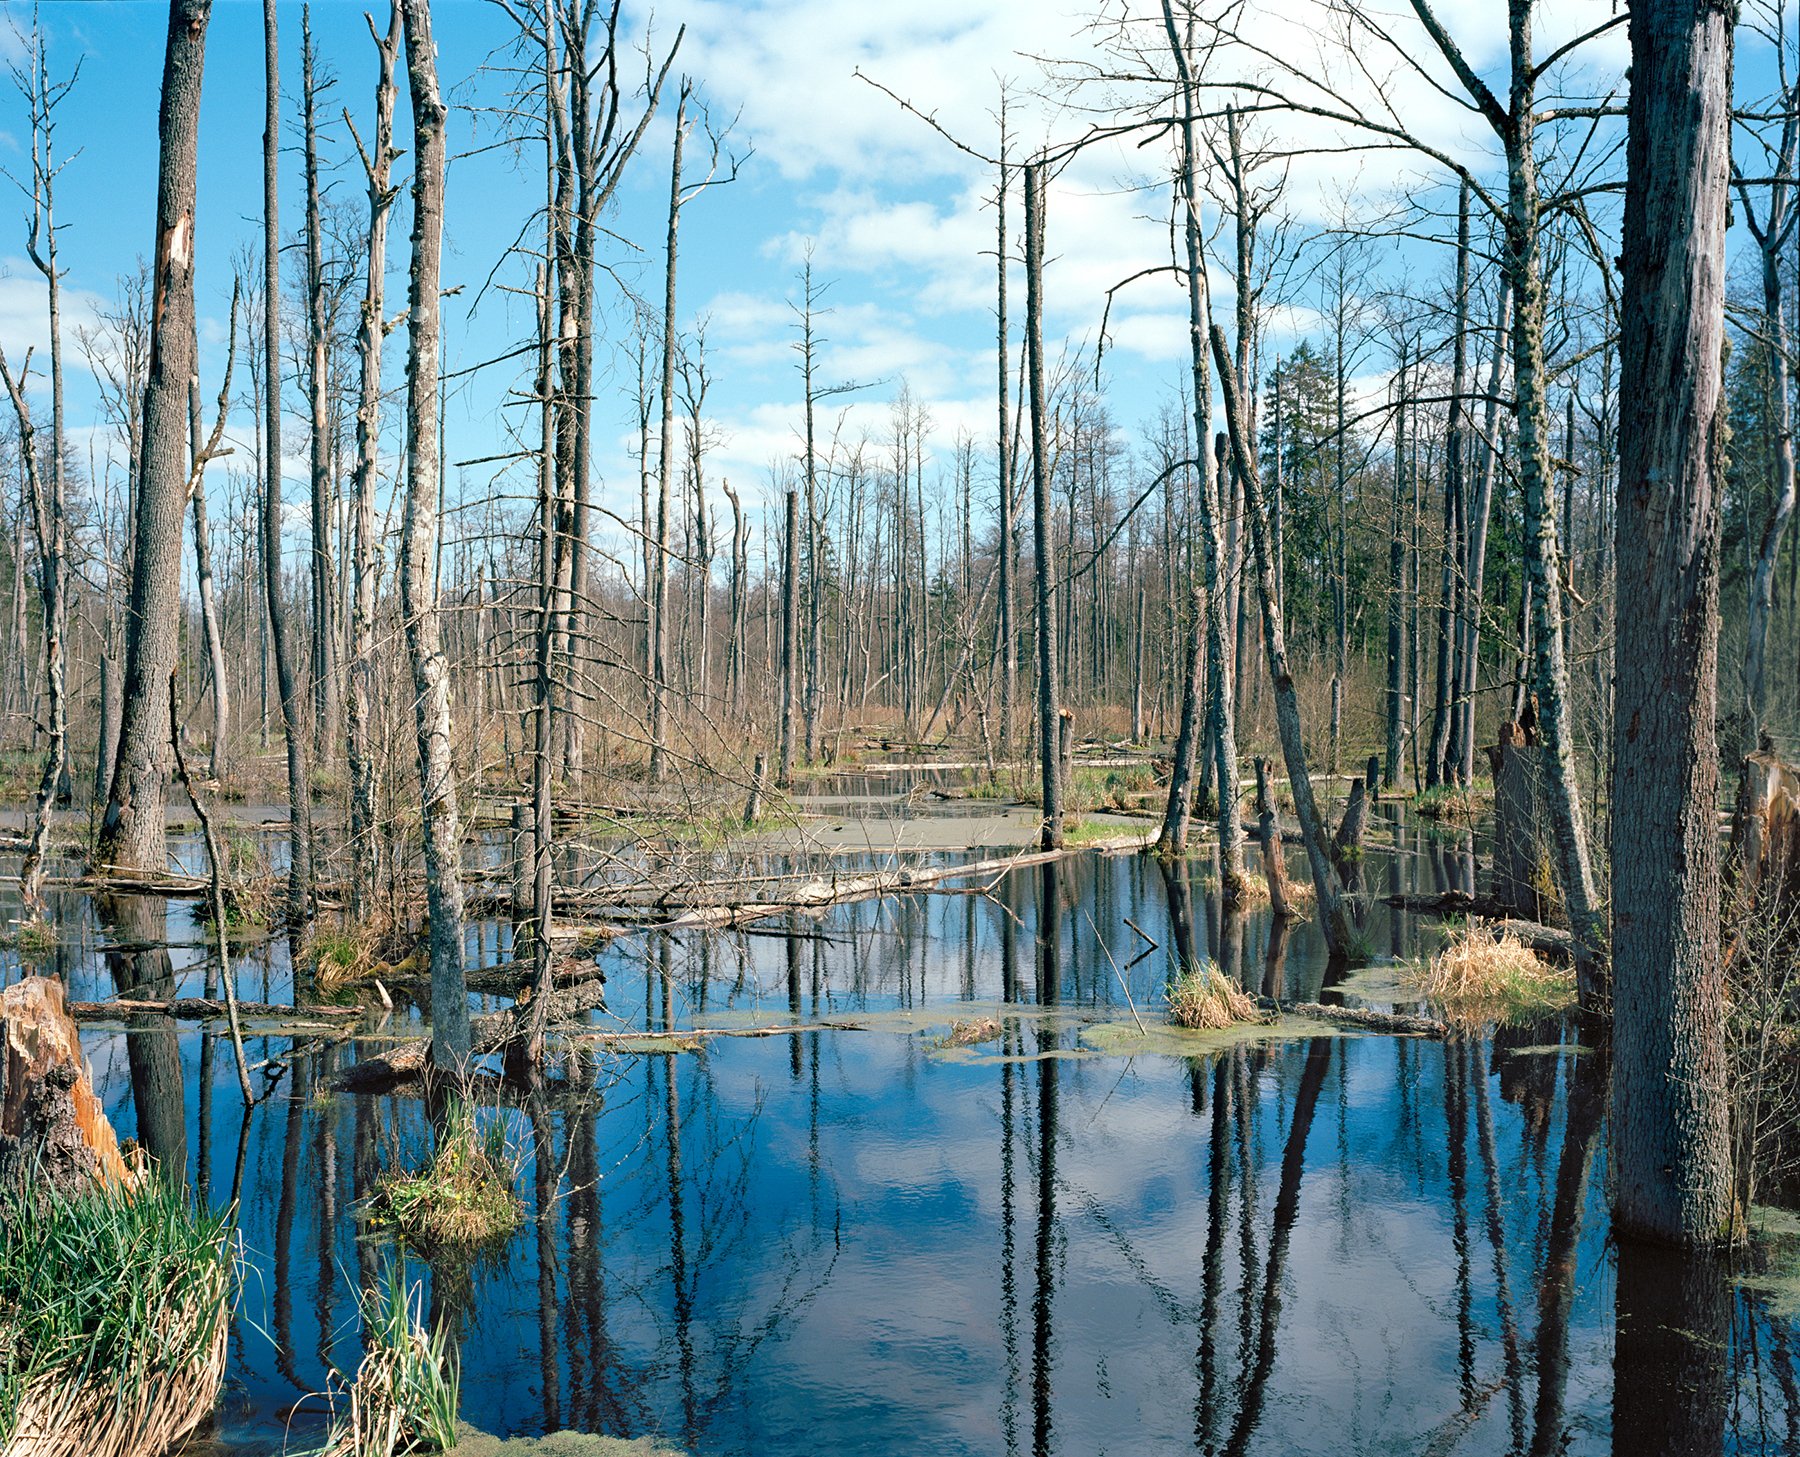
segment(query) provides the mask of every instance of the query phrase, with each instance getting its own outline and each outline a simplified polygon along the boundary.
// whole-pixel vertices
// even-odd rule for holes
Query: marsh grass
[[[1248,995],[1229,981],[1211,961],[1187,965],[1167,985],[1165,992],[1171,1022],[1185,1029],[1218,1030],[1256,1020],[1259,1015],[1257,1006]]]
[[[225,1371],[230,1318],[240,1284],[239,1250],[230,1215],[198,1211],[180,1187],[153,1179],[133,1189],[96,1184],[76,1195],[12,1196],[0,1202],[0,1451],[39,1457],[133,1457],[170,1448],[209,1415],[217,1399]]]
[[[32,961],[41,960],[53,954],[57,945],[57,935],[55,927],[43,917],[33,915],[15,923],[11,929],[0,938],[0,946],[17,951],[23,960]]]
[[[1457,930],[1441,950],[1412,977],[1421,992],[1442,1008],[1449,1021],[1467,1024],[1524,1021],[1565,1010],[1575,1001],[1574,972],[1552,964],[1512,934],[1471,922]]]
[[[364,1333],[364,1356],[354,1377],[338,1371],[327,1393],[333,1412],[326,1443],[317,1457],[401,1457],[405,1454],[441,1452],[455,1446],[460,1377],[454,1354],[441,1329],[427,1332],[421,1313],[420,1287],[407,1284],[404,1259],[390,1263],[385,1280],[362,1295],[360,1307]]]
[[[241,832],[227,835],[223,842],[225,929],[228,938],[235,939],[265,932],[277,920],[281,887],[263,847],[256,837]],[[220,930],[208,905],[199,913],[201,927],[216,937]]]
[[[1452,785],[1438,785],[1423,790],[1413,800],[1414,811],[1423,818],[1449,823],[1468,824],[1477,821],[1491,805],[1491,793],[1471,787]]]
[[[505,1241],[519,1226],[524,1208],[516,1190],[517,1170],[507,1146],[503,1127],[498,1122],[479,1128],[470,1109],[464,1107],[455,1111],[429,1162],[414,1174],[388,1174],[379,1181],[371,1203],[376,1220],[393,1226],[409,1244],[429,1257],[436,1252],[470,1253]]]

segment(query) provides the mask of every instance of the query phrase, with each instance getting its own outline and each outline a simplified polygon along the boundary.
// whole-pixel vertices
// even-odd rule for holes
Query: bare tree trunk
[[[296,929],[308,919],[312,897],[310,787],[304,705],[298,683],[281,582],[282,490],[279,229],[277,194],[280,102],[276,0],[264,0],[265,56],[264,207],[264,480],[262,522],[263,567],[269,631],[286,741],[290,810],[289,924]]]
[[[799,573],[800,569],[798,492],[790,488],[785,495],[785,529],[782,580],[782,621],[780,667],[780,731],[777,788],[791,789],[795,749],[795,726],[798,664],[797,642],[799,609]]]
[[[1615,1227],[1623,1233],[1694,1246],[1731,1236],[1736,1204],[1730,1182],[1717,805],[1719,769],[1713,730],[1717,695],[1720,509],[1725,487],[1724,308],[1733,36],[1732,14],[1704,0],[1636,0],[1630,11],[1632,58],[1621,321],[1621,377],[1633,383],[1622,399],[1616,562],[1617,622],[1617,701],[1613,756],[1611,839],[1615,977],[1614,1090]]]
[[[171,0],[159,125],[160,148],[151,353],[145,399],[143,464],[138,498],[119,754],[95,856],[101,865],[161,870],[166,864],[167,734],[169,680],[178,654],[182,519],[186,505],[188,380],[195,374],[193,269],[199,108],[210,0]]]
[[[1786,528],[1796,506],[1796,476],[1788,326],[1780,257],[1794,229],[1794,198],[1791,180],[1800,157],[1800,114],[1791,95],[1782,122],[1774,181],[1770,184],[1766,216],[1759,225],[1747,187],[1739,177],[1744,216],[1758,246],[1769,375],[1767,404],[1774,434],[1774,500],[1763,528],[1751,573],[1744,676],[1745,708],[1748,718],[1747,750],[1757,750],[1769,715],[1765,662],[1773,607],[1775,573]]]
[[[210,777],[216,782],[224,776],[230,716],[230,692],[214,586],[214,577],[203,471],[205,455],[201,432],[201,417],[198,379],[190,380],[190,450],[194,474],[191,509],[195,548],[196,574],[203,633],[209,661],[214,704],[214,722],[209,769]],[[235,328],[236,312],[234,304],[232,319]]]
[[[1179,726],[1172,752],[1171,772],[1163,819],[1156,846],[1159,856],[1177,856],[1185,852],[1193,805],[1196,764],[1203,750],[1201,717],[1202,677],[1205,670],[1205,625],[1207,614],[1204,588],[1196,581],[1190,581],[1189,625],[1186,645]]]
[[[320,763],[328,763],[334,751],[340,707],[335,606],[331,566],[331,435],[327,400],[328,382],[326,304],[323,270],[316,131],[316,91],[313,44],[310,28],[310,5],[303,8],[302,42],[309,368],[308,380],[311,421],[311,532],[313,723],[314,758]]]
[[[402,601],[415,694],[430,942],[433,1064],[446,1071],[461,1070],[469,1055],[470,1035],[462,941],[461,829],[453,758],[448,669],[442,649],[436,571],[440,482],[438,462],[441,258],[446,156],[446,108],[439,93],[429,0],[403,0],[404,36],[414,127],[414,217],[408,315],[407,482],[401,572]]]
[[[1482,466],[1477,476],[1474,502],[1467,516],[1466,555],[1463,568],[1465,609],[1461,625],[1459,701],[1465,706],[1460,722],[1462,737],[1452,756],[1458,761],[1458,780],[1466,786],[1473,782],[1475,762],[1476,716],[1475,696],[1478,684],[1481,618],[1485,586],[1486,548],[1498,456],[1498,399],[1503,373],[1511,300],[1510,284],[1503,283],[1496,315],[1494,351],[1490,365],[1481,451]]]
[[[1001,99],[1001,141],[997,203],[997,318],[998,430],[997,451],[998,543],[996,547],[999,577],[996,622],[1001,753],[1010,757],[1015,733],[1015,697],[1017,674],[1017,646],[1014,613],[1015,592],[1013,544],[1015,539],[1013,424],[1010,418],[1010,386],[1008,303],[1007,205],[1011,170],[1007,161],[1007,111],[1004,90]]]
[[[1467,391],[1467,349],[1470,254],[1470,193],[1466,183],[1459,191],[1452,378],[1445,446],[1445,538],[1442,546],[1440,600],[1438,605],[1431,743],[1424,768],[1427,788],[1442,784],[1446,765],[1452,758],[1453,705],[1460,685],[1453,681],[1457,659],[1452,650],[1452,636],[1460,624],[1455,609],[1460,596],[1468,604],[1468,615],[1478,617],[1480,604],[1460,571],[1455,525],[1460,513],[1457,504],[1464,491],[1464,402]]]
[[[1276,588],[1269,530],[1254,451],[1245,434],[1224,331],[1214,324],[1211,333],[1213,355],[1218,367],[1234,459],[1244,482],[1258,576],[1258,588],[1264,620],[1264,640],[1276,710],[1277,725],[1292,793],[1313,879],[1321,928],[1333,955],[1342,956],[1349,952],[1353,940],[1337,874],[1332,864],[1323,822],[1317,807],[1307,763],[1298,700],[1286,655],[1284,626],[1276,609]]]
[[[385,39],[369,25],[377,46],[379,65],[372,149],[362,153],[369,198],[369,220],[364,291],[358,329],[360,382],[356,422],[356,461],[352,483],[354,584],[347,756],[350,774],[351,910],[358,921],[370,914],[372,894],[379,880],[378,767],[375,750],[373,720],[378,692],[376,653],[375,507],[381,415],[381,365],[387,233],[395,193],[391,184],[392,164],[398,154],[392,143],[397,91],[394,75],[401,34],[400,4],[393,0]]]
[[[682,152],[687,128],[685,112],[691,89],[684,79],[680,92],[674,135],[667,231],[661,374],[661,416],[655,549],[656,565],[654,589],[651,739],[649,771],[652,782],[660,782],[666,771],[668,700],[668,647],[669,514],[674,458],[673,436],[676,317],[677,244],[681,201]]]
[[[1208,732],[1216,772],[1221,891],[1226,903],[1235,903],[1241,894],[1242,870],[1240,813],[1231,653],[1233,646],[1228,629],[1224,538],[1219,517],[1223,488],[1210,453],[1212,388],[1208,379],[1207,336],[1210,314],[1204,245],[1201,232],[1195,80],[1191,70],[1190,41],[1178,33],[1170,0],[1163,0],[1164,26],[1181,88],[1181,161],[1176,203],[1181,211],[1185,248],[1192,378],[1193,447],[1200,465],[1200,505],[1205,595],[1209,691]],[[1230,360],[1219,362],[1220,373],[1232,372]]]
[[[1038,736],[1043,818],[1039,839],[1043,849],[1059,849],[1063,842],[1063,799],[1059,757],[1060,707],[1056,667],[1057,593],[1051,547],[1052,519],[1047,431],[1049,407],[1045,389],[1042,331],[1042,279],[1044,236],[1044,162],[1036,159],[1024,166],[1026,301],[1026,360],[1029,379],[1036,619]]]
[[[1396,414],[1394,459],[1390,516],[1389,573],[1387,607],[1385,757],[1382,786],[1392,789],[1400,780],[1402,762],[1405,695],[1405,604],[1406,543],[1404,510],[1406,486],[1407,400],[1406,350],[1403,344],[1397,383],[1399,402]],[[1372,794],[1378,788],[1371,777],[1368,788]]]
[[[54,810],[67,764],[66,642],[68,618],[68,546],[60,276],[54,207],[54,184],[60,165],[53,156],[54,107],[68,86],[53,92],[48,79],[43,30],[34,17],[26,92],[32,123],[32,208],[27,243],[29,255],[47,283],[52,411],[49,488],[46,493],[36,437],[22,379],[15,380],[0,353],[0,374],[13,403],[19,426],[19,454],[28,494],[37,553],[44,651],[48,740],[20,876],[21,898],[30,912],[43,914],[40,886]],[[24,540],[14,537],[15,560],[24,557]]]
[[[1505,265],[1513,283],[1514,313],[1512,329],[1515,412],[1524,518],[1525,571],[1532,591],[1533,680],[1541,739],[1549,761],[1549,794],[1557,875],[1577,945],[1577,969],[1584,1006],[1596,1006],[1604,986],[1604,937],[1576,773],[1562,628],[1562,598],[1549,445],[1543,350],[1544,303],[1540,258],[1540,219],[1534,146],[1531,41],[1532,0],[1509,0],[1513,90],[1507,141],[1508,177]]]
[[[36,434],[22,382],[14,377],[0,352],[0,378],[12,400],[19,427],[19,450],[31,508],[32,526],[39,557],[39,589],[43,616],[49,734],[46,756],[31,817],[29,837],[20,872],[21,899],[30,913],[41,916],[45,910],[40,890],[57,794],[67,757],[67,713],[65,693],[66,563],[66,522],[60,465],[53,468],[49,490],[45,490]],[[23,556],[23,540],[15,539],[14,551]],[[52,330],[57,328],[57,314],[52,312]]]

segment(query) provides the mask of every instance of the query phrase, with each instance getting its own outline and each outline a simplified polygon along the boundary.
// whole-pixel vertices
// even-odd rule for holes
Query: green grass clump
[[[41,916],[32,916],[17,923],[9,934],[0,939],[0,944],[18,951],[23,960],[40,960],[53,954],[58,943],[55,927]]]
[[[1165,992],[1170,1019],[1175,1025],[1190,1029],[1217,1030],[1255,1020],[1259,1011],[1250,997],[1226,978],[1211,961],[1187,965],[1166,985]]]
[[[317,1457],[400,1457],[404,1454],[443,1452],[455,1446],[460,1379],[454,1354],[442,1330],[427,1332],[420,1312],[420,1287],[407,1285],[403,1259],[390,1264],[385,1280],[360,1298],[365,1353],[354,1378],[337,1371],[330,1393],[333,1415],[326,1444]]]
[[[229,834],[223,841],[223,895],[225,911],[225,931],[231,940],[262,933],[276,920],[280,887],[261,844],[252,834]],[[218,935],[209,899],[199,913],[201,926],[213,936]]]
[[[394,1227],[408,1243],[428,1257],[439,1251],[471,1251],[506,1240],[519,1226],[524,1208],[515,1188],[516,1170],[507,1150],[503,1126],[493,1122],[484,1130],[477,1127],[472,1111],[465,1107],[453,1113],[429,1163],[417,1173],[388,1175],[379,1182],[373,1198],[375,1218]]]
[[[199,1211],[177,1185],[154,1179],[134,1189],[96,1184],[74,1196],[10,1194],[0,1199],[0,1451],[29,1451],[37,1457],[128,1457],[170,1448],[211,1413],[223,1379],[231,1313],[240,1283],[238,1253],[230,1215]]]

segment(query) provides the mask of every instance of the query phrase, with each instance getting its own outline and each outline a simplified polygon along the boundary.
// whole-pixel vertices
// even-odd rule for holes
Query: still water
[[[411,1267],[460,1349],[464,1419],[501,1435],[569,1429],[659,1437],[690,1454],[1589,1453],[1800,1452],[1793,1298],[1741,1287],[1733,1270],[1618,1247],[1608,1238],[1604,1064],[1556,1023],[1449,1042],[1323,1034],[1120,1056],[1115,1031],[1161,1020],[1159,990],[1179,955],[1211,955],[1250,987],[1290,999],[1335,995],[1316,934],[1220,912],[1203,859],[1171,875],[1143,857],[1091,855],[1010,875],[987,894],[936,894],[864,903],[742,934],[626,938],[607,948],[608,1027],[759,1027],[832,1018],[849,1026],[790,1035],[716,1038],[683,1055],[623,1055],[586,1043],[546,1091],[483,1112],[506,1123],[528,1212],[518,1235],[471,1269]],[[357,1046],[257,1037],[247,1049],[271,1095],[245,1116],[225,1041],[160,1019],[138,1030],[92,1026],[83,1035],[110,1116],[214,1204],[238,1198],[248,1270],[213,1450],[262,1455],[317,1438],[327,1371],[359,1357],[356,1297],[391,1257],[363,1204],[381,1171],[422,1161],[431,1132],[422,1102],[329,1092]],[[58,968],[76,997],[202,989],[206,953],[187,905],[65,898]],[[1473,844],[1386,820],[1364,871],[1378,892],[1470,885]],[[1373,904],[1366,934],[1379,957],[1428,954],[1432,930]],[[243,995],[267,1001],[292,994],[284,949],[272,945],[243,967]],[[1000,1039],[957,1050],[936,1045],[954,1021],[999,1019]],[[471,929],[472,964],[510,954],[504,926]]]

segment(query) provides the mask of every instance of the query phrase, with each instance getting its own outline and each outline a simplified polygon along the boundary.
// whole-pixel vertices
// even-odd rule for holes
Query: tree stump
[[[76,1024],[68,1012],[61,982],[34,976],[0,991],[0,1187],[73,1194],[94,1178],[106,1183],[136,1184],[140,1171],[126,1160],[94,1089],[81,1052]]]
[[[1745,757],[1733,818],[1728,866],[1748,904],[1772,897],[1779,903],[1792,905],[1800,889],[1800,773],[1770,752],[1756,752]]]

